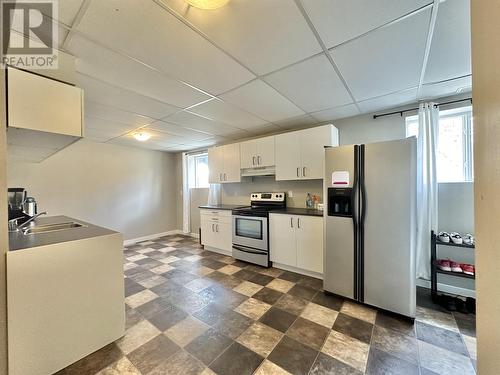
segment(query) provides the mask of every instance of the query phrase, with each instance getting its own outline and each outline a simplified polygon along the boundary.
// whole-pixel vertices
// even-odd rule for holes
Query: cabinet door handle
[[[227,181],[227,176],[225,172],[224,175],[224,181]]]
[[[257,156],[257,162],[259,166],[261,163],[261,157],[259,156]]]
[[[293,217],[291,217],[290,220],[290,225],[292,229],[293,227]]]
[[[307,176],[306,175],[306,167],[303,167],[303,177]]]
[[[216,225],[216,230],[217,234],[219,232],[219,228],[217,223]]]
[[[299,176],[300,168],[300,167],[297,167],[296,171],[297,177],[301,177]]]
[[[252,163],[255,167],[256,161],[256,159],[254,155],[252,158]]]
[[[300,218],[297,218],[297,228],[300,229]]]
[[[214,228],[214,224],[212,224],[212,231],[214,232],[215,231]]]

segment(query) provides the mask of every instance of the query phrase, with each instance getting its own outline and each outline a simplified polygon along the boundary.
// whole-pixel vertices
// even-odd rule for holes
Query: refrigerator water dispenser
[[[353,216],[352,198],[353,190],[352,188],[328,188],[328,216],[332,216],[351,217]]]

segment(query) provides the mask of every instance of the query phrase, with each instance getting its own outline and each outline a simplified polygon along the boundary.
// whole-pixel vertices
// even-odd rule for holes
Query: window
[[[473,137],[472,106],[440,111],[438,142],[437,153],[437,176],[438,182],[460,182],[473,181]],[[418,136],[418,116],[410,116],[406,118],[406,137]]]
[[[209,188],[209,179],[208,158],[208,154],[205,152],[192,155],[188,155],[188,188]]]

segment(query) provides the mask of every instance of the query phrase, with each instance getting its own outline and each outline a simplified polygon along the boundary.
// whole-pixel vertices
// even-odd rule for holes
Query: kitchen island
[[[9,233],[9,251],[7,255],[7,288],[9,363],[9,373],[13,375],[37,375],[52,374],[123,336],[125,321],[124,304],[122,235],[117,232],[64,216],[37,218],[29,227],[26,233],[19,231]]]

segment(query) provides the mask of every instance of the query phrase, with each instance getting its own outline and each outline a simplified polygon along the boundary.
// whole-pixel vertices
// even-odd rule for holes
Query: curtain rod
[[[400,116],[403,116],[403,113],[410,112],[420,109],[418,107],[416,108],[412,108],[404,110],[391,112],[381,114],[377,114],[373,115],[373,119],[378,119],[376,118],[383,117],[398,114],[400,114]],[[472,104],[472,98],[465,98],[463,99],[446,102],[435,104],[436,107],[441,105],[445,105],[457,103],[465,101],[471,101]]]

